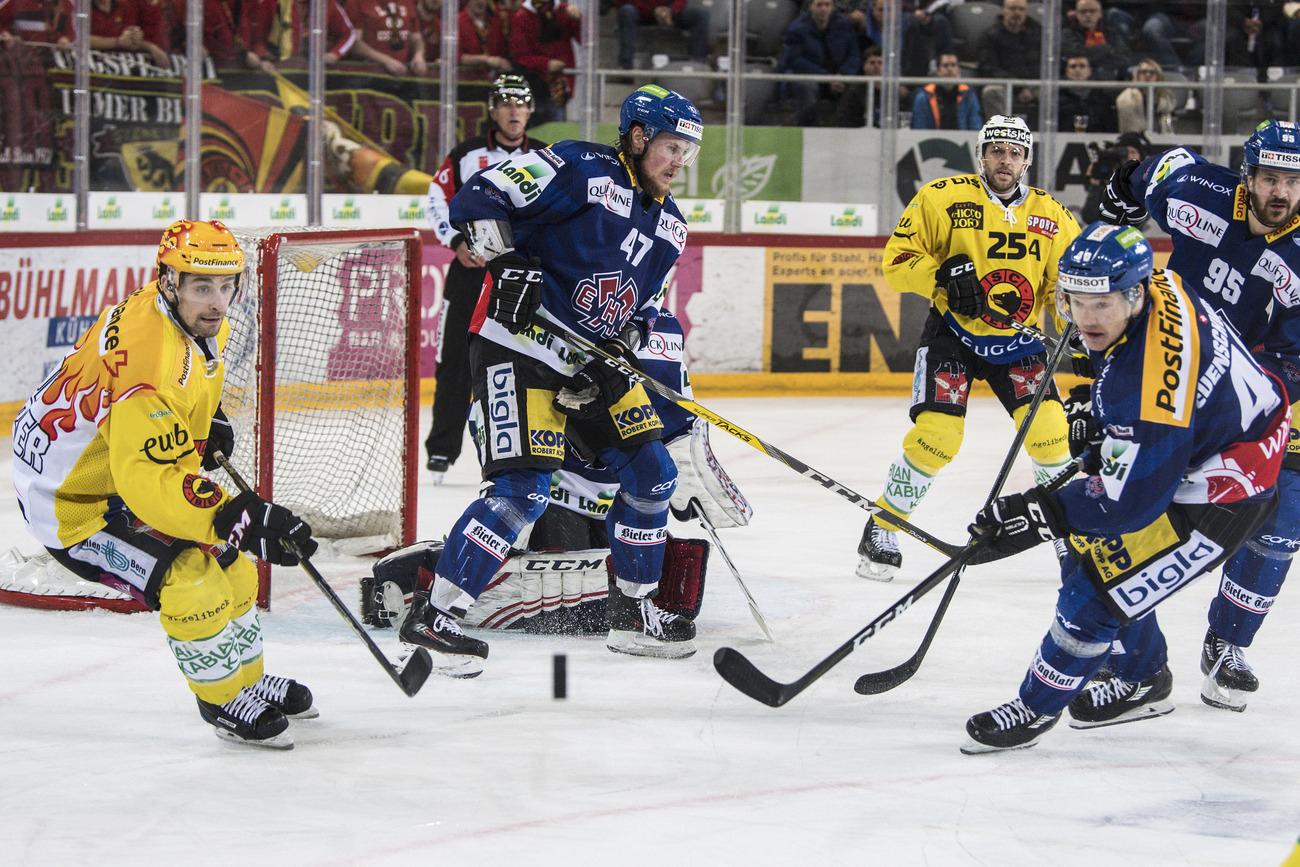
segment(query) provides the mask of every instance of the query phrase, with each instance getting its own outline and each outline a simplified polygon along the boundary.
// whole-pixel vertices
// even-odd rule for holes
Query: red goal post
[[[234,463],[262,497],[282,505],[309,521],[317,538],[348,540],[346,550],[373,553],[414,542],[418,449],[421,241],[415,230],[235,230],[248,258],[239,299],[230,311],[231,337],[225,352],[226,379],[222,404],[235,429]],[[269,606],[270,569],[259,562],[259,605]]]

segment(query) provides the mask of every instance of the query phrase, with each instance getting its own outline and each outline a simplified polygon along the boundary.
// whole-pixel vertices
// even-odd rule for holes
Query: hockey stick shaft
[[[915,675],[924,659],[962,578],[961,569],[953,577],[933,615],[917,651],[903,663],[890,669],[861,675],[854,684],[854,691],[865,695],[878,694],[898,687]],[[1072,324],[1061,337],[1047,363],[1043,378],[1015,435],[985,502],[986,507],[999,496],[1027,436],[1031,424],[1051,387],[1052,378],[1066,351]],[[1052,490],[1064,483],[1074,472],[1074,464],[1050,481],[1047,487]]]
[[[939,539],[921,528],[877,506],[867,498],[737,425],[718,414],[636,369],[623,361],[610,355],[590,341],[572,332],[560,324],[539,318],[533,320],[535,325],[616,369],[626,377],[720,429],[862,509],[872,515],[885,515],[893,527],[928,546],[948,556],[954,556],[963,549]]]
[[[781,683],[764,674],[740,652],[730,647],[720,647],[714,654],[714,666],[721,677],[740,692],[770,707],[781,707],[802,692],[918,600],[964,566],[978,552],[981,542],[977,540],[947,561],[801,677],[791,683]]]
[[[691,502],[697,518],[702,527],[709,536],[733,576],[745,599],[754,620],[769,642],[775,641],[774,637],[756,601],[750,592],[740,574],[718,536],[717,531],[697,500],[692,498]]]
[[[362,641],[370,653],[383,667],[390,677],[406,695],[413,696],[420,690],[432,669],[432,661],[427,649],[417,648],[401,669],[392,664],[307,557],[303,556],[292,542],[284,541],[285,546],[299,557],[299,564],[329,601],[335,609]],[[214,451],[213,456],[217,463],[230,477],[242,492],[251,493],[252,489],[220,451]]]

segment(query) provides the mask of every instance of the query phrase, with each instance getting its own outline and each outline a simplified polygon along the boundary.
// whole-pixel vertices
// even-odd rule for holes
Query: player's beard
[[[1249,197],[1251,211],[1260,224],[1269,229],[1277,229],[1289,223],[1300,210],[1300,201],[1288,208],[1286,199],[1273,199],[1265,200],[1255,192],[1249,192]],[[1280,204],[1282,209],[1269,208],[1274,204]],[[1283,215],[1279,218],[1275,219],[1271,216],[1278,213]]]
[[[644,170],[643,163],[638,162],[636,171],[638,184],[641,189],[655,198],[660,199],[664,198],[670,191],[670,184],[658,178],[652,177]]]

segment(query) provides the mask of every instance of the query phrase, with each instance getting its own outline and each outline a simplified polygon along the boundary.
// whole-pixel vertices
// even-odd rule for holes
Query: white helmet
[[[1027,124],[1022,118],[1015,116],[993,115],[981,128],[978,135],[977,156],[978,175],[985,181],[983,157],[986,145],[996,142],[1010,143],[1024,147],[1026,151],[1026,160],[1017,184],[1022,182],[1032,162],[1033,148],[1033,136]]]

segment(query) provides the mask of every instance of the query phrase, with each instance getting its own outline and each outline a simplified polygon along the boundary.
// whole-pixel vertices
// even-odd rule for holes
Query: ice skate
[[[255,693],[250,687],[239,692],[235,698],[221,705],[206,702],[196,697],[200,713],[204,720],[213,726],[217,737],[236,744],[282,750],[292,749],[294,745],[291,736],[288,732],[289,722],[284,714]]]
[[[689,657],[697,651],[693,642],[696,632],[693,620],[683,616],[669,613],[658,608],[649,597],[638,599],[626,595],[613,587],[608,598],[608,616],[610,628],[606,644],[611,651],[633,655],[675,659]]]
[[[1244,655],[1242,648],[1225,641],[1209,629],[1204,637],[1200,666],[1205,676],[1201,690],[1202,701],[1209,706],[1237,712],[1245,711],[1250,693],[1257,691],[1259,683]]]
[[[1175,706],[1169,699],[1172,689],[1172,675],[1167,665],[1149,679],[1136,683],[1127,681],[1117,676],[1101,681],[1093,681],[1069,704],[1070,726],[1077,729],[1092,728],[1143,720],[1165,715],[1172,712]]]
[[[883,582],[893,581],[901,566],[901,553],[898,545],[896,533],[877,524],[873,516],[866,524],[858,550],[860,559],[855,573],[860,577]]]
[[[489,648],[486,642],[467,636],[454,618],[430,605],[427,593],[419,593],[399,629],[399,640],[435,651],[433,672],[458,679],[475,677],[483,672],[483,660],[487,659]]]
[[[961,747],[961,752],[970,755],[1031,747],[1059,721],[1059,715],[1044,715],[1034,713],[1018,698],[987,711],[969,717],[966,726],[969,741]]]
[[[254,693],[288,718],[302,720],[319,718],[320,713],[314,706],[312,693],[308,687],[292,679],[264,674],[257,683],[250,688]]]
[[[446,474],[449,470],[450,466],[450,461],[445,457],[438,455],[429,455],[427,460],[426,467],[430,471],[433,485],[439,485],[443,483]]]

